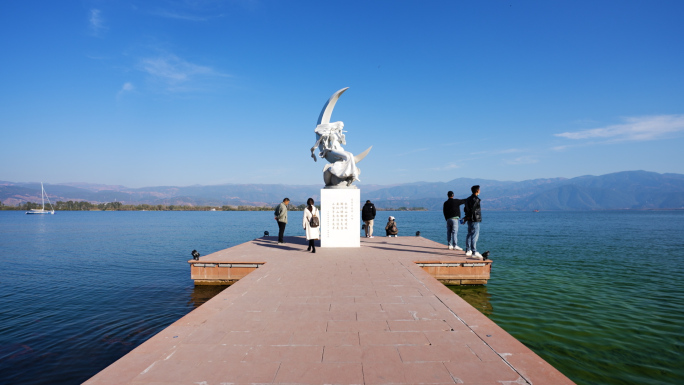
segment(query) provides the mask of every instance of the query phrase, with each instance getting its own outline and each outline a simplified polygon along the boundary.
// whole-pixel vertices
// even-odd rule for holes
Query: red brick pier
[[[254,240],[201,258],[199,268],[234,269],[227,276],[234,284],[90,379],[85,384],[402,384],[573,384],[570,380],[438,281],[452,278],[479,261],[466,258],[463,252],[450,251],[443,245],[418,237],[362,239],[360,248],[318,248],[315,254],[306,252],[306,241],[301,238],[288,238],[285,245],[277,245],[275,237]],[[197,279],[220,281],[219,273],[192,272]]]

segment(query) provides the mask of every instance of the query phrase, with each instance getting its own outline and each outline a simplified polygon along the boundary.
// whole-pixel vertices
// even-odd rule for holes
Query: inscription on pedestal
[[[323,189],[321,192],[321,247],[360,247],[360,231],[359,212],[360,190],[356,189]]]

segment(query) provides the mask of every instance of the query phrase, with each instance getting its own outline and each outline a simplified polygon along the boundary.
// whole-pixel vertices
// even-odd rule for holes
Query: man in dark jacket
[[[479,226],[482,219],[481,214],[479,192],[480,194],[480,185],[471,186],[472,195],[468,198],[466,200],[464,207],[465,216],[468,226],[468,230],[466,240],[466,256],[472,256],[478,259],[483,259],[482,255],[476,250],[476,244],[479,237]]]
[[[362,209],[362,219],[365,224],[365,236],[373,239],[373,229],[374,219],[376,215],[376,210],[374,204],[372,204],[370,200],[367,200],[365,204]]]
[[[465,203],[467,200],[459,199],[453,199],[454,195],[453,191],[448,191],[448,200],[443,203],[443,211],[444,217],[447,223],[447,241],[449,250],[464,250],[457,245],[457,237],[458,225],[460,217],[460,205]]]

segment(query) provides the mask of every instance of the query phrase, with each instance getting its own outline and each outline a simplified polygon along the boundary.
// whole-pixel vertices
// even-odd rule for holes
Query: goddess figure
[[[344,133],[344,123],[340,121],[331,123],[329,122],[332,111],[337,100],[342,93],[349,88],[345,88],[336,92],[328,101],[321,112],[319,117],[318,124],[315,129],[316,141],[311,150],[311,157],[316,161],[315,149],[318,148],[320,157],[325,159],[330,163],[324,166],[323,173],[326,188],[353,188],[352,183],[359,180],[360,170],[355,164],[359,162],[368,154],[372,146],[362,153],[356,156],[344,149],[341,145],[346,145],[346,139]]]

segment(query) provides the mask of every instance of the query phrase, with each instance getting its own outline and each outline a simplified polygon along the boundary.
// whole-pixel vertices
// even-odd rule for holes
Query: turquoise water
[[[218,292],[216,287],[193,287],[187,262],[193,248],[204,255],[261,236],[264,230],[277,234],[277,228],[269,212],[61,212],[47,216],[28,216],[20,212],[0,212],[0,383],[45,384],[81,383]],[[452,288],[456,292],[578,384],[684,384],[684,211],[660,211],[656,212],[587,212],[535,213],[485,212],[478,249],[491,251],[494,265],[488,286]],[[440,212],[380,212],[376,221],[383,225],[385,216],[395,215],[402,236],[416,233],[445,244],[445,226]],[[285,235],[300,235],[299,226],[290,225]],[[459,229],[459,245],[464,246],[465,228]]]

